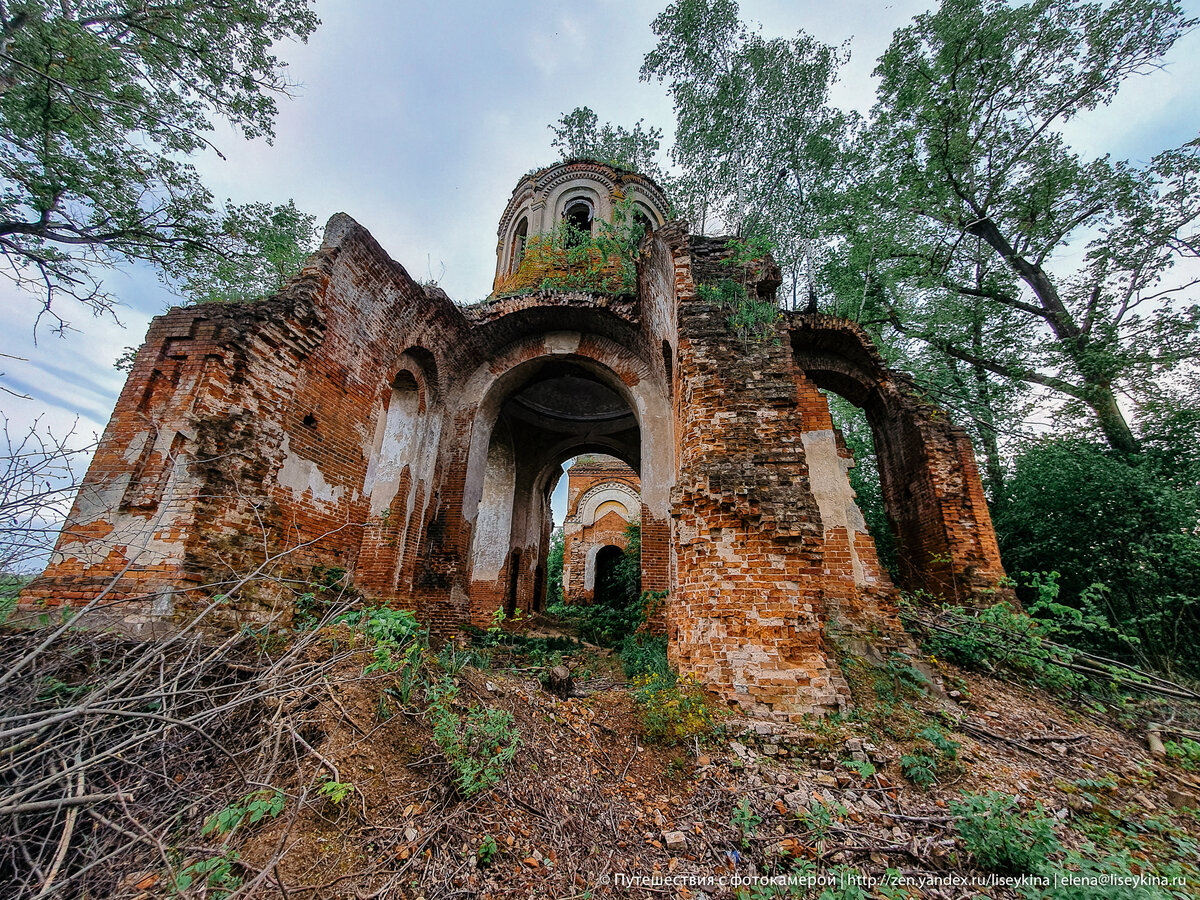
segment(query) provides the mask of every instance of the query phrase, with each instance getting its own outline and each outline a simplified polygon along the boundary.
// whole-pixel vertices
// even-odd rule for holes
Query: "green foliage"
[[[319,624],[334,601],[341,596],[347,586],[346,571],[343,567],[333,567],[315,566],[312,571],[308,590],[301,593],[293,603],[293,626],[299,629],[307,629],[315,627]]]
[[[563,582],[565,539],[563,530],[561,526],[553,530],[547,560],[547,581],[546,608],[564,603]]]
[[[530,236],[516,276],[519,280],[527,273],[545,273],[538,287],[542,290],[565,290],[628,296],[636,291],[636,259],[638,246],[645,232],[644,226],[636,219],[633,196],[614,203],[612,222],[596,219],[590,231],[580,228],[565,219],[549,232]]]
[[[640,716],[647,739],[653,742],[670,745],[683,743],[696,738],[707,738],[718,730],[720,711],[712,706],[698,680],[692,676],[677,676],[669,672],[664,675],[660,671],[634,678],[634,699],[638,703]]]
[[[959,743],[949,738],[936,725],[928,725],[917,732],[913,751],[900,757],[900,772],[917,787],[928,787],[937,783],[943,775],[958,768]]]
[[[319,23],[307,0],[233,0],[219,5],[187,2],[140,4],[70,0],[24,0],[4,15],[4,52],[0,64],[0,132],[3,136],[0,157],[0,230],[5,236],[6,271],[42,294],[48,307],[59,293],[78,298],[99,311],[112,305],[92,264],[142,259],[179,276],[221,231],[210,207],[211,197],[186,157],[209,146],[215,118],[225,120],[249,138],[271,135],[277,96],[289,88],[272,47],[291,38],[305,39]]]
[[[970,610],[960,607],[948,607],[945,612],[953,623],[952,629],[931,631],[925,643],[926,649],[933,654],[964,666],[991,671],[1001,668],[1020,674],[1031,682],[1052,690],[1078,689],[1086,682],[1085,677],[1061,665],[1070,662],[1069,653],[1046,647],[1041,623],[1022,612],[1017,612],[1003,603],[979,610]]]
[[[643,120],[639,119],[630,131],[621,126],[599,125],[597,114],[588,107],[578,107],[569,113],[563,114],[557,123],[548,127],[556,134],[550,145],[558,149],[562,159],[592,159],[620,168],[648,176],[665,186],[667,179],[656,159],[662,136],[662,130],[654,127],[643,128]]]
[[[178,286],[180,292],[190,303],[235,302],[259,299],[280,291],[291,278],[295,277],[310,254],[317,248],[316,217],[300,212],[290,199],[287,204],[278,206],[260,202],[238,206],[227,202],[219,233],[190,263]]]
[[[478,862],[481,867],[485,867],[489,865],[499,853],[499,848],[497,843],[492,835],[486,835],[480,844],[476,852],[476,857]]]
[[[748,847],[751,839],[755,836],[763,818],[755,813],[746,797],[742,797],[731,816],[730,826],[739,833],[742,847]]]
[[[982,868],[1007,874],[1036,874],[1045,870],[1050,856],[1061,851],[1061,846],[1055,834],[1053,824],[1039,803],[1027,812],[1022,813],[1015,797],[999,792],[989,792],[981,795],[964,794],[961,800],[952,800],[949,805],[952,814],[958,817],[955,826],[962,843]]]
[[[878,699],[887,705],[926,694],[930,686],[929,679],[912,664],[912,660],[906,655],[894,650],[877,670],[874,685]]]
[[[937,727],[929,726],[918,732],[917,738],[928,743],[946,760],[957,760],[957,754],[960,744],[950,739]]]
[[[665,592],[641,592],[641,541],[640,522],[632,521],[625,528],[626,547],[617,563],[610,572],[597,574],[596,601],[589,605],[561,603],[548,609],[551,614],[574,621],[581,639],[604,646],[617,646],[643,626],[653,612],[666,596]]]
[[[728,312],[728,326],[745,342],[777,341],[776,325],[783,315],[774,300],[763,300],[748,297],[745,287],[732,279],[726,278],[715,284],[700,284],[697,288],[697,297]]]
[[[322,798],[335,807],[341,807],[346,800],[354,795],[357,789],[353,783],[337,781],[332,779],[326,779],[317,790],[317,794]]]
[[[1035,615],[1057,614],[1052,633],[1059,640],[1091,652],[1164,670],[1200,674],[1200,647],[1193,638],[1200,628],[1200,534],[1195,527],[1200,514],[1200,474],[1186,455],[1198,436],[1182,430],[1150,442],[1141,457],[1130,459],[1091,442],[1075,439],[1046,439],[1026,445],[1017,457],[1004,502],[996,512],[995,522],[1004,562],[1009,571],[1058,572],[1054,594],[1038,579],[1020,587],[1019,593]]]
[[[204,896],[217,900],[224,900],[242,886],[242,877],[233,871],[238,859],[238,854],[232,850],[227,853],[191,863],[177,872],[170,886],[171,894],[183,894],[195,885],[202,885]]]
[[[623,672],[627,678],[632,679],[642,676],[667,676],[670,671],[667,655],[667,642],[665,636],[654,636],[643,632],[639,632],[626,636],[619,646],[619,653],[621,657]]]
[[[1124,80],[1157,66],[1173,44],[1195,24],[1174,0],[1135,0],[1108,4],[1052,0],[1010,4],[1001,0],[946,0],[896,33],[878,65],[878,102],[862,143],[873,177],[864,185],[861,240],[871,240],[872,221],[885,220],[889,229],[874,274],[903,285],[891,294],[893,314],[909,334],[959,362],[978,363],[994,375],[1048,388],[1088,409],[1112,446],[1128,452],[1137,446],[1115,401],[1114,384],[1141,397],[1182,359],[1195,356],[1200,310],[1169,302],[1159,283],[1176,260],[1191,253],[1175,246],[1174,233],[1198,214],[1195,177],[1200,161],[1194,145],[1166,151],[1142,164],[1074,152],[1062,134],[1071,119],[1112,100]],[[982,297],[985,334],[1016,316],[1029,340],[978,347],[970,315],[948,316],[946,307],[970,305]]]
[[[1164,745],[1167,755],[1175,764],[1188,771],[1200,771],[1200,743],[1188,738],[1183,738],[1178,742],[1165,740]]]
[[[877,770],[873,763],[869,760],[846,759],[841,761],[842,766],[855,772],[861,778],[865,781],[875,775]]]
[[[937,782],[937,774],[938,762],[935,758],[924,752],[916,752],[902,755],[900,759],[900,768],[905,777],[920,787],[926,788]]]
[[[459,648],[453,641],[447,641],[437,655],[437,663],[447,675],[456,676],[467,666],[474,666],[478,668],[484,668],[488,662],[480,652],[470,649]]]
[[[448,678],[429,689],[429,706],[427,712],[433,724],[433,734],[454,774],[454,782],[464,799],[499,782],[505,766],[514,758],[520,742],[511,713],[495,708],[472,707],[463,718],[454,708],[459,688]]]
[[[831,196],[840,182],[841,158],[853,121],[829,104],[829,89],[847,55],[801,32],[791,39],[767,39],[738,20],[738,4],[732,0],[675,0],[651,24],[659,42],[644,59],[642,79],[665,82],[674,102],[677,123],[672,158],[683,173],[675,186],[676,200],[686,217],[703,233],[710,221],[718,221],[730,232],[764,236],[774,244],[776,258],[790,280],[809,283],[817,271],[822,250],[821,209],[836,204]]]
[[[845,808],[839,804],[835,807],[831,808],[818,798],[814,797],[805,808],[801,808],[797,813],[797,817],[807,832],[811,841],[818,842],[824,839],[828,834],[833,825],[835,814],[845,815]]]
[[[641,535],[640,522],[634,520],[626,524],[624,531],[626,546],[613,566],[609,569],[598,568],[594,595],[596,599],[592,605],[607,605],[618,610],[623,610],[635,617],[640,613],[645,619],[645,611],[641,608],[643,599],[641,589]]]
[[[246,794],[235,803],[230,803],[221,810],[207,818],[202,826],[201,833],[206,836],[214,834],[221,835],[230,833],[244,824],[253,825],[265,818],[276,818],[285,807],[286,799],[282,791],[263,789]]]
[[[407,705],[413,689],[419,681],[421,668],[428,648],[428,629],[420,624],[412,611],[382,607],[365,606],[361,609],[342,614],[333,621],[346,624],[363,632],[372,647],[374,660],[364,668],[364,675],[398,673],[393,688],[388,689],[403,705]]]

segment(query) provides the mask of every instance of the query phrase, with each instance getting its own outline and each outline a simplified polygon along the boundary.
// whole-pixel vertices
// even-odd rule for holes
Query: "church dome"
[[[565,225],[571,226],[577,235],[596,235],[599,222],[611,223],[620,212],[650,231],[666,222],[669,204],[662,190],[648,177],[604,163],[588,159],[575,159],[558,163],[527,174],[517,184],[501,218],[498,231],[497,264],[493,293],[501,294],[538,286],[547,272],[523,265],[531,239],[553,234]]]

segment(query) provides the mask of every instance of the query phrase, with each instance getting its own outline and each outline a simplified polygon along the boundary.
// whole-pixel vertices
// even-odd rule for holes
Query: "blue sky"
[[[498,219],[513,187],[525,171],[555,159],[548,124],[576,106],[589,105],[605,120],[628,126],[641,117],[671,134],[671,105],[662,86],[637,81],[642,58],[655,42],[648,24],[666,4],[624,0],[413,3],[384,0],[317,0],[323,24],[307,43],[279,47],[297,87],[294,99],[281,101],[274,145],[247,141],[219,127],[213,140],[227,158],[209,154],[196,162],[217,200],[285,202],[289,198],[323,221],[340,210],[356,218],[417,279],[434,278],[460,303],[481,299],[490,290]],[[75,330],[62,339],[34,326],[38,303],[0,281],[0,353],[28,360],[0,359],[1,383],[31,399],[0,396],[0,407],[18,429],[38,417],[61,432],[76,420],[85,435],[102,430],[124,380],[111,364],[125,346],[140,344],[150,317],[164,311],[174,300],[148,271],[113,272],[106,280],[122,300],[118,323],[63,306]],[[1084,151],[1146,160],[1156,151],[1196,137],[1200,114],[1200,34],[1181,40],[1162,70],[1128,84],[1111,107],[1073,124],[1068,137]],[[745,0],[742,18],[762,24],[765,35],[791,35],[802,27],[830,44],[850,40],[852,58],[834,92],[837,103],[866,112],[874,98],[871,71],[893,32],[929,4]]]

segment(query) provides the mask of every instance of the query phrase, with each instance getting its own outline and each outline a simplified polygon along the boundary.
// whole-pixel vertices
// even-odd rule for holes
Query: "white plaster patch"
[[[516,466],[511,447],[507,440],[498,435],[493,438],[488,454],[487,466],[474,535],[474,554],[472,579],[477,582],[494,582],[499,577],[507,557],[511,538]]]
[[[581,334],[577,332],[565,331],[561,332],[553,332],[546,335],[543,340],[545,351],[550,354],[557,355],[573,354],[578,350],[581,340]]]
[[[817,502],[822,521],[823,533],[827,535],[835,528],[842,527],[847,531],[851,562],[856,584],[864,584],[868,580],[856,549],[855,533],[867,534],[865,521],[855,502],[855,494],[849,482],[848,472],[853,462],[838,455],[835,433],[831,430],[802,432],[801,437],[809,470],[810,486]]]
[[[326,479],[315,462],[292,454],[288,435],[284,434],[282,446],[284,460],[277,474],[278,484],[291,490],[294,497],[300,499],[307,493],[311,494],[312,500],[317,503],[332,504],[339,502],[344,492],[344,487],[331,485]]]

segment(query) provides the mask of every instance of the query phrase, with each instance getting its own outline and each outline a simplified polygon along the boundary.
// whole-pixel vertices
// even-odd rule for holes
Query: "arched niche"
[[[442,411],[434,356],[425,348],[413,347],[397,355],[392,364],[390,382],[381,389],[362,492],[368,503],[368,513],[354,578],[362,588],[381,594],[395,594],[405,579],[404,562],[413,560],[431,497],[442,430]]]

